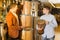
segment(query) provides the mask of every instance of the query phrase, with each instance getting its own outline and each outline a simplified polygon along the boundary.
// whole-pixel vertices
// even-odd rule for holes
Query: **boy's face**
[[[49,12],[49,10],[47,8],[43,8],[43,14],[48,14]]]

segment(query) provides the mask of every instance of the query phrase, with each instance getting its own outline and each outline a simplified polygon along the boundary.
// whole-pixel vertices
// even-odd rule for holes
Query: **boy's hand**
[[[47,21],[44,22],[47,24],[49,24],[49,22]]]
[[[38,28],[38,30],[42,30],[44,28],[42,27],[43,28]]]
[[[25,26],[21,26],[22,30],[24,27]]]

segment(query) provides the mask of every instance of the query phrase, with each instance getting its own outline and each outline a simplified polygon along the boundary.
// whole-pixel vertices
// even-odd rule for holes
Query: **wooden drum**
[[[38,29],[39,27],[38,32],[39,34],[43,34],[44,33],[44,29],[46,24],[45,25],[45,20],[43,20],[39,19],[37,25],[38,23]]]

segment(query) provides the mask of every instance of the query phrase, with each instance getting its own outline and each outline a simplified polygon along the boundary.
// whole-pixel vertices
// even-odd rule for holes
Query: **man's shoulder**
[[[13,15],[10,11],[9,13],[8,11],[7,16],[13,16]]]
[[[11,12],[8,12],[6,16],[6,18],[10,18],[13,17],[13,16]]]

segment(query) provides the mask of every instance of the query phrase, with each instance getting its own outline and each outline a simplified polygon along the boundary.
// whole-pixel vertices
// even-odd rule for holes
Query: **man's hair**
[[[18,4],[14,3],[10,5],[10,9],[15,7],[15,6]]]

